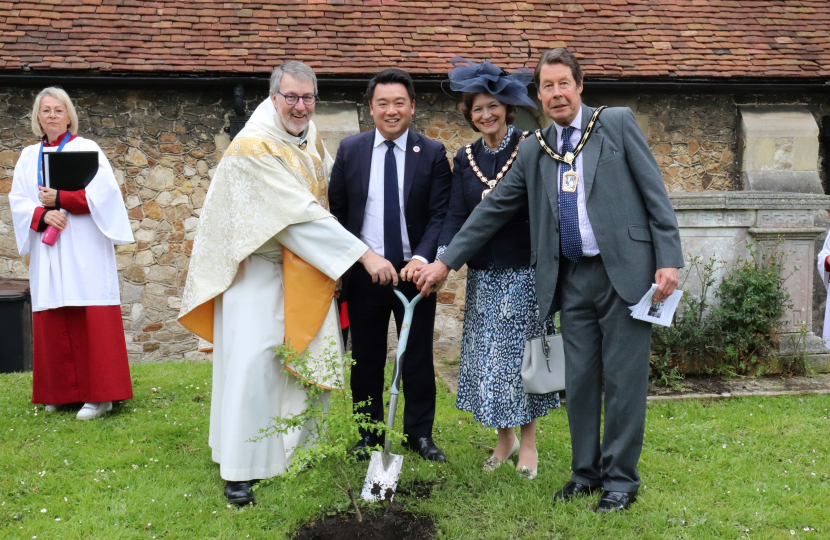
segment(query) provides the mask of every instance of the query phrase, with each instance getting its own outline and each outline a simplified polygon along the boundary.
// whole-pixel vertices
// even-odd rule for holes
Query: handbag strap
[[[546,329],[542,324],[537,321],[536,328],[539,332],[535,334],[541,337],[541,342],[543,350],[545,357],[549,360],[550,347],[546,338],[550,335],[556,335],[556,329],[555,324],[552,319],[550,324]]]

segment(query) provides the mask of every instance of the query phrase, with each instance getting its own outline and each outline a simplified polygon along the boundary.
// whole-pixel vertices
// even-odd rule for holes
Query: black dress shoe
[[[370,433],[363,436],[352,448],[349,452],[359,461],[366,461],[371,459],[371,452],[370,448],[377,446],[384,446],[385,438],[372,433]]]
[[[430,435],[429,437],[416,438],[413,443],[408,437],[402,444],[404,448],[418,453],[422,458],[433,461],[440,462],[446,462],[446,457],[442,450],[436,446]]]
[[[585,495],[594,493],[602,490],[602,486],[600,485],[591,486],[571,481],[568,481],[562,489],[555,493],[554,498],[555,501],[559,501],[566,502],[577,496],[585,494]]]
[[[625,492],[605,491],[599,501],[595,511],[605,513],[624,510],[630,507],[636,500],[637,492]]]
[[[226,481],[224,493],[230,503],[241,506],[254,502],[254,495],[252,489],[253,481]]]

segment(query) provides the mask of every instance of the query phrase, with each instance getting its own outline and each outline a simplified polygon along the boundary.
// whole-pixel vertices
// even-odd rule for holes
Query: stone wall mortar
[[[735,189],[738,168],[736,147],[737,109],[731,95],[639,95],[636,113],[649,115],[647,141],[662,172],[667,191],[680,192]]]

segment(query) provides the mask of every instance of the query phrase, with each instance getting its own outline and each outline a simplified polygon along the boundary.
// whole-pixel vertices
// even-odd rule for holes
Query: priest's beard
[[[304,133],[310,121],[311,116],[307,110],[303,111],[304,117],[298,117],[291,115],[297,113],[292,109],[286,112],[282,110],[278,110],[278,116],[285,130],[294,135],[298,136]]]

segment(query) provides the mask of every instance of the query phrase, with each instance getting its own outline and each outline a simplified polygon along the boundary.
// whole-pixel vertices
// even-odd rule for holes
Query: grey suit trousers
[[[601,485],[607,491],[637,492],[640,482],[637,466],[643,444],[652,324],[631,318],[628,304],[617,293],[612,285],[600,256],[573,263],[562,257],[559,272],[558,287],[562,302],[561,323],[566,364],[567,411],[572,444],[572,481],[591,486]],[[603,401],[603,374],[605,397],[604,437],[600,443],[600,425]]]

